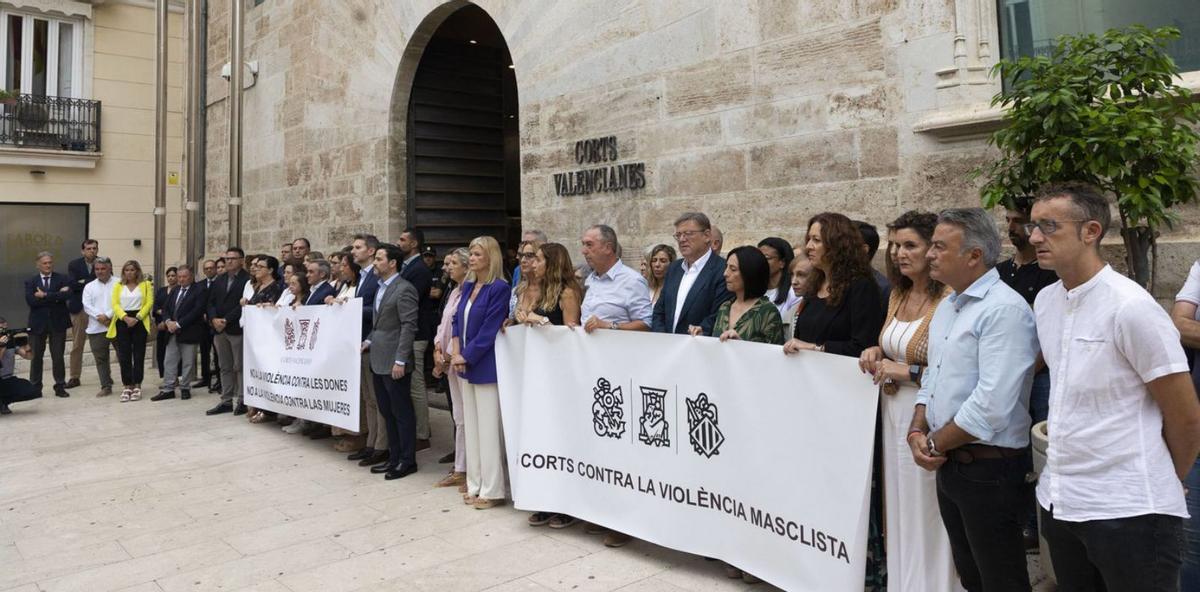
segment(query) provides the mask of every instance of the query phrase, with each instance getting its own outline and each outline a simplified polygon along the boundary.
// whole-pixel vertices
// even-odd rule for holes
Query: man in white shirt
[[[93,268],[96,278],[85,285],[82,294],[82,306],[87,318],[86,332],[89,346],[94,357],[101,388],[96,397],[104,397],[112,394],[112,382],[109,352],[110,342],[106,335],[112,315],[112,293],[116,281],[112,276],[112,263],[108,257],[96,257],[93,263]]]
[[[686,212],[676,220],[674,237],[679,247],[680,259],[670,264],[666,272],[661,295],[654,308],[651,328],[653,332],[699,335],[710,335],[721,304],[734,296],[726,289],[724,280],[725,260],[712,249],[713,237],[711,221],[704,213]]]
[[[1045,537],[1061,592],[1096,590],[1178,591],[1183,521],[1188,515],[1182,483],[1200,452],[1200,409],[1178,333],[1167,314],[1141,286],[1114,271],[1101,257],[1098,247],[1110,223],[1109,205],[1098,189],[1079,182],[1044,187],[1035,202],[1027,229],[1041,267],[1056,271],[1061,281],[1041,290],[1035,301],[1038,335],[1051,378],[1047,463],[1039,479],[1037,494]]]

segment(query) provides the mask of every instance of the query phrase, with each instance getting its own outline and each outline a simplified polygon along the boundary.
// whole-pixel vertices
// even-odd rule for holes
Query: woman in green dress
[[[777,307],[765,296],[770,276],[769,262],[758,248],[744,245],[732,250],[728,256],[724,277],[727,290],[734,294],[735,298],[722,304],[718,311],[712,334],[724,342],[731,339],[779,345],[783,343],[782,321]]]

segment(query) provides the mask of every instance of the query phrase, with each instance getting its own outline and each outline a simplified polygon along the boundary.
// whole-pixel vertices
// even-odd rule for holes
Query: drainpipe
[[[189,0],[187,19],[187,37],[188,41],[185,104],[186,127],[185,134],[187,181],[184,208],[186,226],[185,231],[185,260],[194,268],[203,257],[204,247],[201,216],[204,211],[204,152],[203,121],[205,105],[203,68],[206,37],[203,33],[205,16],[203,0]]]
[[[242,162],[242,135],[241,131],[244,63],[242,55],[244,30],[243,25],[244,8],[242,0],[231,0],[231,31],[229,113],[229,176],[229,246],[241,246]]]
[[[167,131],[166,124],[167,102],[168,32],[168,0],[156,0],[156,36],[157,50],[155,86],[156,91],[155,110],[155,173],[154,242],[154,282],[161,287],[166,285],[164,271],[165,266],[166,164],[166,149]]]

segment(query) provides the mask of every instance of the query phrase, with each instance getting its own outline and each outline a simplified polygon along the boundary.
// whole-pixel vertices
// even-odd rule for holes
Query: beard
[[[1029,246],[1030,244],[1027,236],[1013,233],[1009,233],[1009,237],[1010,241],[1017,250],[1023,250]]]

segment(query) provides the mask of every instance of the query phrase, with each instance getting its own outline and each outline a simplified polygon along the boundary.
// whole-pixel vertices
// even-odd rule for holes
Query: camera
[[[0,329],[0,346],[7,348],[18,348],[28,345],[29,341],[29,336],[30,328],[18,328]]]

